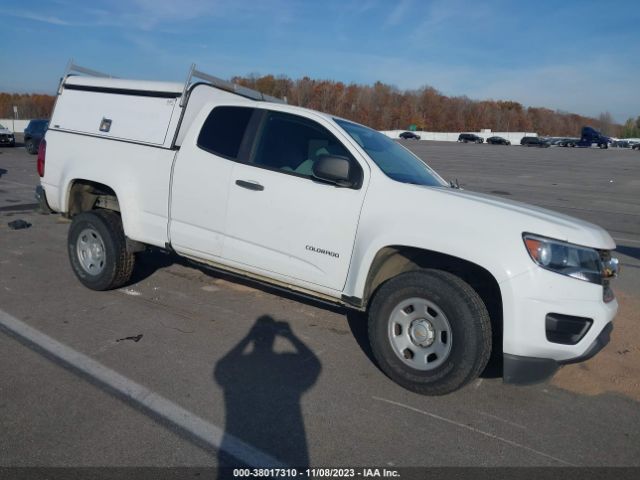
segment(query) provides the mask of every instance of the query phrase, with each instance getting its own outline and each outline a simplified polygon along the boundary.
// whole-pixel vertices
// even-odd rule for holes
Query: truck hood
[[[5,127],[6,128],[0,128],[0,134],[13,134],[13,132],[9,129]]]
[[[508,200],[480,193],[460,190],[443,188],[438,190],[441,194],[452,197],[451,200],[455,199],[455,203],[460,203],[456,208],[472,212],[477,211],[479,215],[483,215],[489,223],[493,220],[500,224],[508,224],[511,228],[516,228],[522,233],[527,232],[591,248],[606,250],[614,250],[616,245],[609,233],[600,226],[576,218],[539,207],[520,202]]]

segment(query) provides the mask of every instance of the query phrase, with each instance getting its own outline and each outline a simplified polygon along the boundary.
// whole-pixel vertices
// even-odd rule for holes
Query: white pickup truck
[[[73,272],[86,287],[96,290],[114,289],[128,283],[137,253],[149,246],[161,247],[212,267],[367,313],[370,344],[380,368],[397,383],[416,392],[433,395],[449,393],[470,382],[483,371],[491,354],[503,360],[504,381],[523,384],[541,381],[552,375],[560,365],[590,358],[606,345],[618,306],[609,284],[617,272],[617,260],[610,255],[616,244],[605,230],[595,225],[543,209],[462,190],[450,184],[404,147],[372,129],[331,115],[292,106],[192,69],[185,84],[113,79],[74,65],[70,69],[86,75],[65,74],[61,82],[53,115],[37,159],[41,185],[36,192],[43,206],[73,219],[68,233],[68,251]]]

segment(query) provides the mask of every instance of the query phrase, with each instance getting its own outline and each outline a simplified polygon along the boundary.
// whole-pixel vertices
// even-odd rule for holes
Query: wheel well
[[[113,210],[119,212],[120,208],[116,194],[113,189],[103,184],[87,180],[79,179],[73,181],[69,192],[68,213],[68,217],[72,217],[83,212],[99,208]]]
[[[384,248],[378,252],[369,271],[362,304],[368,305],[370,300],[381,285],[388,280],[402,273],[425,268],[443,270],[458,276],[471,286],[481,298],[487,308],[491,321],[495,347],[502,345],[502,324],[503,318],[502,299],[499,286],[494,276],[486,269],[472,262],[453,256],[437,252],[415,248],[398,246],[392,246]]]

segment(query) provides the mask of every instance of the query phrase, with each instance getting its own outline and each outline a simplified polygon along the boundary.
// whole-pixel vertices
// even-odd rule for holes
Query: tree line
[[[478,131],[487,128],[497,132],[535,132],[541,135],[558,136],[579,136],[582,126],[590,125],[611,136],[631,136],[622,133],[634,133],[640,137],[640,117],[636,120],[630,119],[624,126],[616,124],[608,112],[604,112],[597,119],[542,107],[526,107],[515,101],[473,100],[465,96],[447,96],[430,86],[412,90],[401,90],[393,86],[378,82],[372,85],[365,85],[328,80],[316,80],[306,77],[294,80],[285,76],[263,75],[251,75],[242,77],[234,77],[232,81],[275,97],[284,98],[291,104],[322,111],[361,123],[379,130],[407,129],[414,124],[418,130],[448,132]],[[19,118],[48,118],[53,108],[55,96],[36,94],[16,94],[0,93],[0,118],[13,118],[13,104],[18,106]]]
[[[273,96],[287,99],[288,103],[322,111],[368,125],[379,130],[408,129],[410,125],[416,125],[418,130],[448,132],[478,131],[486,128],[499,132],[536,132],[541,135],[558,136],[579,136],[582,126],[590,125],[612,136],[618,136],[622,127],[614,122],[610,114],[606,112],[596,118],[540,107],[526,107],[515,101],[473,100],[465,96],[447,96],[432,87],[426,86],[422,88],[402,91],[393,86],[378,82],[372,85],[347,84],[329,80],[316,80],[305,77],[295,80],[282,76],[267,75],[263,76],[252,75],[245,77],[234,77],[232,81]]]
[[[623,138],[640,138],[640,114],[636,119],[630,118],[622,125],[620,137]]]
[[[16,118],[21,119],[49,118],[52,112],[55,99],[54,96],[43,94],[20,94],[0,93],[0,118],[14,118],[13,106],[17,106],[18,113]]]

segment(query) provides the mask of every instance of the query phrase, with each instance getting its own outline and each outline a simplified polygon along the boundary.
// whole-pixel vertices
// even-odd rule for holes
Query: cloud
[[[73,24],[55,16],[42,15],[34,14],[27,12],[16,12],[6,11],[2,13],[18,18],[21,18],[34,21],[46,23],[53,25],[68,26]]]
[[[552,64],[513,69],[502,69],[494,71],[490,77],[485,76],[484,82],[472,88],[475,94],[482,98],[513,99],[530,106],[540,106],[594,116],[605,111],[611,112],[617,122],[624,122],[628,117],[640,115],[640,98],[637,94],[637,79],[640,73],[636,68],[624,64],[624,59],[594,57],[587,63]]]
[[[3,12],[15,17],[61,26],[80,27],[113,27],[128,30],[154,31],[159,30],[176,29],[186,23],[209,18],[234,18],[238,19],[259,18],[274,12],[279,14],[271,20],[279,24],[293,22],[293,8],[288,8],[287,3],[282,0],[267,2],[260,2],[254,5],[230,0],[219,0],[215,1],[205,0],[143,0],[115,1],[96,0],[88,6],[79,6],[60,1],[50,11],[55,11],[55,15],[46,13],[36,14],[25,11],[17,11]],[[46,12],[46,8],[41,9]]]
[[[394,27],[401,23],[408,11],[411,6],[411,0],[399,0],[396,5],[391,12],[387,17],[384,23],[384,28]]]

